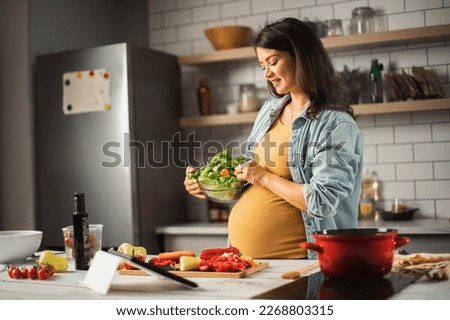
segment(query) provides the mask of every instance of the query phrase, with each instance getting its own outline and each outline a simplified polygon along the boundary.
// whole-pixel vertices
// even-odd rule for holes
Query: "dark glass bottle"
[[[370,99],[372,103],[376,103],[383,102],[383,90],[382,75],[381,71],[383,70],[383,65],[378,63],[378,59],[372,59],[371,61],[370,78]]]
[[[75,251],[75,266],[77,270],[88,270],[90,265],[90,246],[89,233],[88,214],[85,209],[85,193],[74,193],[75,207],[75,211],[73,214],[74,247]]]
[[[211,113],[211,93],[209,88],[206,83],[206,80],[201,80],[199,86],[197,90],[197,94],[200,111],[201,116],[202,115],[207,115]]]

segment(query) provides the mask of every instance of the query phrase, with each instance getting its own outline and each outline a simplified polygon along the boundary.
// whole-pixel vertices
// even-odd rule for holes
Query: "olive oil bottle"
[[[383,84],[382,75],[383,65],[378,63],[378,59],[372,59],[371,61],[370,78],[370,99],[372,103],[378,103],[383,102]]]
[[[75,266],[77,270],[88,270],[90,265],[90,248],[89,231],[88,214],[85,209],[85,193],[74,193],[75,208],[75,212],[73,214],[74,247],[75,251]]]

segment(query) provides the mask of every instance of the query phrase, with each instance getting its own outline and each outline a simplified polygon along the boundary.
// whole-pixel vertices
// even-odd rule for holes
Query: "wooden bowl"
[[[248,45],[252,35],[252,30],[250,27],[242,26],[223,26],[219,27],[215,27],[204,30],[205,34],[216,50],[220,50],[236,48],[246,46]]]

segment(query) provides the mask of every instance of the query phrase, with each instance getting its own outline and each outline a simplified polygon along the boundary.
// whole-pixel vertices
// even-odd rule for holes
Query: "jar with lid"
[[[240,92],[239,111],[242,112],[249,112],[258,110],[259,106],[259,104],[258,100],[256,96],[256,88],[254,84],[241,84],[240,87],[239,94]]]
[[[342,20],[338,19],[331,19],[325,21],[327,32],[327,37],[336,36],[341,36],[344,34],[342,26]]]
[[[369,33],[374,31],[374,10],[370,7],[359,7],[352,10],[351,27],[352,34],[358,34]]]

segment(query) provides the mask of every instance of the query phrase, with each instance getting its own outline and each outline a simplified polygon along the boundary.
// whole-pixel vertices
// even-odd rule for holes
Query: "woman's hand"
[[[303,193],[304,184],[299,184],[267,171],[252,160],[235,167],[235,174],[240,181],[247,181],[252,184],[266,188],[299,209],[307,211],[308,209]]]
[[[235,174],[237,178],[241,181],[247,181],[253,185],[261,186],[265,186],[267,179],[271,173],[266,170],[260,166],[252,160],[249,161],[237,166],[235,169]]]
[[[206,199],[206,195],[204,194],[203,193],[196,179],[191,179],[190,180],[189,175],[195,172],[195,168],[188,166],[186,169],[185,174],[186,174],[184,182],[185,187],[186,191],[192,195],[193,196],[202,199]]]

